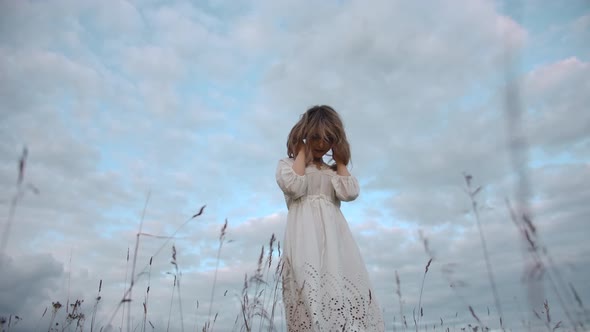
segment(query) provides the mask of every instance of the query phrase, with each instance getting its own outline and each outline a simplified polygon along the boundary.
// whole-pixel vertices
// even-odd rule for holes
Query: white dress
[[[279,161],[276,174],[277,183],[284,193],[288,209],[288,215],[284,241],[283,295],[288,331],[292,332],[311,331],[320,332],[343,331],[356,331],[361,332],[384,331],[383,318],[363,260],[340,208],[340,201],[353,201],[359,194],[358,180],[352,176],[340,176],[330,168],[326,167],[319,170],[313,164],[307,167],[303,176],[297,175],[292,168],[294,159],[286,158]]]

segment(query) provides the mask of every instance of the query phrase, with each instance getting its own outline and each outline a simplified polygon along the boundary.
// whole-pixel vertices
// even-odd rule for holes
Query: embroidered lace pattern
[[[360,332],[375,331],[383,331],[383,322],[379,313],[379,308],[373,300],[372,290],[364,285],[362,276],[337,276],[328,272],[320,272],[308,263],[303,268],[304,281],[300,282],[294,278],[293,272],[289,263],[285,262],[283,273],[283,299],[285,306],[289,331],[315,331],[319,332],[340,331]]]

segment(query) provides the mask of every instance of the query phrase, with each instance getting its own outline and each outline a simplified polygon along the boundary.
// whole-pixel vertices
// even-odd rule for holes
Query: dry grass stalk
[[[53,324],[54,321],[57,314],[57,313],[62,306],[60,302],[59,301],[57,302],[52,302],[52,306],[53,310],[52,309],[52,314],[49,325],[48,331],[51,331]]]
[[[511,219],[519,231],[522,237],[526,241],[523,241],[528,247],[527,253],[529,253],[528,257],[533,260],[534,263],[527,273],[527,281],[544,278],[542,277],[547,277],[551,289],[555,295],[564,313],[568,319],[574,331],[578,331],[578,327],[584,328],[581,319],[575,320],[571,314],[571,310],[564,300],[562,294],[569,294],[566,287],[560,272],[555,265],[547,248],[541,244],[541,240],[536,228],[533,223],[531,218],[524,212],[520,219],[511,205],[509,199],[505,200]],[[543,260],[546,259],[547,263]]]
[[[153,259],[153,255],[149,261],[148,280],[148,284],[146,290],[146,292],[143,304],[143,310],[144,314],[142,326],[142,332],[145,332],[146,326],[147,316],[148,310],[149,296],[151,284],[151,271]]]
[[[478,316],[475,313],[473,308],[471,307],[473,306],[470,306],[468,307],[470,312],[472,316],[473,317],[475,318],[477,322],[481,325],[482,323]]]
[[[418,324],[416,317],[416,313],[415,312],[416,308],[413,308],[412,315],[413,319],[416,332],[417,332],[419,327]]]
[[[130,313],[131,309],[131,305],[132,293],[135,282],[135,272],[137,260],[140,238],[140,234],[142,233],[144,220],[145,220],[145,214],[149,201],[151,194],[149,190],[147,195],[140,220],[139,229],[136,235],[136,239],[133,257],[132,270],[131,269],[130,283],[128,291],[128,295],[129,302],[128,300],[127,317],[127,332],[131,332],[131,315]]]
[[[178,276],[177,281],[177,287],[176,287],[178,295],[178,301],[179,311],[181,326],[181,332],[184,332],[184,323],[183,310],[181,294],[181,286],[182,272],[177,261],[177,257],[176,256],[177,252],[175,246],[173,246],[173,264],[175,268],[176,275]]]
[[[398,295],[400,311],[400,319],[402,319],[402,325],[403,323],[404,332],[407,328],[407,321],[405,316],[403,313],[403,303],[401,289],[401,284],[398,272],[395,269],[395,277],[397,289],[396,290],[396,294]]]
[[[276,268],[274,277],[275,279],[275,284],[273,294],[273,300],[271,309],[270,324],[269,331],[274,331],[274,318],[276,311],[277,304],[279,300],[279,298],[278,298],[280,294],[279,290],[279,286],[281,282],[281,276],[283,272],[284,264],[284,263],[281,258],[277,264],[277,268]]]
[[[96,301],[94,305],[93,312],[92,310],[91,324],[90,328],[91,332],[95,331],[94,330],[95,321],[97,309],[98,309],[98,306],[102,298],[100,294],[101,294],[102,284],[102,278],[99,282],[98,292],[96,297]]]
[[[269,278],[270,269],[272,264],[272,258],[274,250],[274,243],[276,240],[275,235],[273,232],[269,241],[269,249],[267,257],[265,266],[266,274],[265,279],[268,280]],[[263,299],[262,298],[263,307],[265,307],[266,309],[267,303],[267,294],[270,292],[264,292]],[[262,329],[262,317],[260,317],[260,322],[259,331],[263,330]],[[269,294],[269,300],[271,295],[272,294]]]
[[[11,315],[10,314],[7,320],[6,317],[0,317],[0,331],[5,332],[9,332],[11,327],[15,327],[22,318],[17,315]],[[6,325],[6,329],[4,329],[4,325]],[[13,318],[14,316],[14,320],[13,322]]]
[[[69,305],[73,308],[72,309],[71,312],[67,314],[66,320],[66,324],[63,325],[63,327],[62,332],[66,328],[70,326],[73,322],[76,322],[76,332],[79,328],[81,332],[82,331],[86,316],[85,315],[81,310],[81,306],[84,301],[85,300],[81,300],[77,299],[74,303]]]
[[[417,331],[418,327],[420,321],[423,316],[423,309],[421,305],[422,295],[426,276],[430,266],[434,258],[430,258],[425,267],[425,271],[424,272],[420,290],[418,307],[420,311],[420,313],[418,319],[418,324],[414,324],[416,325],[416,329]],[[414,319],[415,321],[416,323],[416,319]]]
[[[180,281],[182,273],[179,270],[177,259],[177,252],[176,247],[174,244],[172,247],[172,259],[170,263],[173,265],[175,270],[174,273],[168,272],[174,276],[173,288],[172,289],[171,300],[169,308],[169,314],[168,318],[167,331],[169,331],[172,310],[175,290],[177,291],[178,297],[179,312],[181,327],[181,331],[184,331],[184,323],[181,296]]]
[[[127,288],[117,306],[113,311],[109,320],[107,326],[111,324],[118,312],[121,307],[125,304],[131,302],[131,294],[134,283],[138,281],[141,276],[145,275],[148,268],[148,263],[142,270],[136,274],[136,278],[132,277],[135,281],[129,285],[131,286]],[[182,223],[170,236],[160,237],[165,240],[158,250],[151,257],[156,257],[167,245],[171,239],[175,239],[177,233],[189,223],[189,222],[198,217],[203,213],[206,206],[204,204],[197,213],[193,215]],[[136,233],[138,237],[145,233],[140,232]],[[130,324],[127,325],[130,327]]]
[[[28,183],[25,185],[24,181],[28,155],[28,150],[26,146],[24,146],[18,162],[18,172],[16,184],[16,190],[12,198],[6,222],[5,223],[4,228],[0,242],[0,258],[4,256],[10,236],[12,226],[18,205],[20,201],[28,190],[35,194],[39,194],[39,190],[32,184]],[[3,259],[0,259],[0,268],[3,263]]]
[[[241,312],[243,320],[244,326],[243,324],[242,330],[244,330],[248,332],[251,332],[251,328],[250,323],[248,312],[249,304],[249,299],[247,291],[248,289],[248,277],[246,273],[244,277],[244,282],[242,291],[241,302]]]
[[[174,278],[173,281],[173,288],[171,294],[171,298],[169,308],[169,312],[167,326],[167,331],[171,330],[170,329],[170,324],[172,308],[174,297],[175,290],[177,281],[177,275],[172,273],[168,272],[168,274],[172,274]]]
[[[585,314],[586,310],[580,297],[576,290],[571,282],[568,284],[573,295],[580,309],[581,309]]]
[[[489,282],[492,289],[493,297],[495,306],[499,317],[503,317],[503,314],[495,280],[491,263],[488,252],[487,245],[480,219],[479,212],[478,204],[476,198],[477,194],[481,191],[482,187],[480,186],[474,189],[472,187],[472,175],[464,173],[464,177],[466,184],[466,191],[470,199],[471,203],[472,211],[474,215],[480,238],[481,243]],[[505,329],[501,326],[502,330]]]
[[[121,301],[122,302],[128,302],[127,295],[127,288],[126,283],[127,285],[129,267],[130,255],[130,249],[129,247],[127,248],[126,263],[125,276],[123,292],[123,297]],[[119,329],[119,331],[123,331],[123,327],[125,314],[126,307],[124,305],[122,308],[121,321]]]
[[[208,316],[208,320],[205,326],[208,327],[203,329],[206,331],[213,331],[211,319],[212,308],[214,297],[218,271],[220,259],[220,255],[223,244],[225,240],[226,233],[228,224],[228,220],[226,218],[224,224],[221,229],[219,239],[219,245],[217,253],[216,262],[216,268],[215,268],[213,284],[210,298]],[[213,324],[215,321],[213,319]]]
[[[423,316],[423,309],[421,305],[421,303],[423,292],[426,275],[432,262],[434,259],[434,254],[430,249],[428,244],[428,240],[426,236],[424,236],[423,232],[419,230],[419,235],[422,241],[424,248],[426,252],[429,256],[429,260],[426,265],[425,268],[425,272],[424,272],[419,295],[419,301],[418,306],[420,313],[417,324],[415,324],[417,330],[421,319]]]
[[[277,242],[277,250],[279,258],[273,268],[272,261],[272,253],[274,249],[268,251],[268,255],[265,256],[266,251],[263,245],[258,258],[257,268],[252,276],[245,275],[244,283],[240,299],[241,311],[234,324],[234,330],[236,330],[238,320],[242,321],[242,325],[239,331],[251,331],[255,329],[257,324],[258,331],[277,331],[274,319],[277,311],[281,291],[282,275],[285,263],[281,257],[280,242]],[[270,238],[269,246],[273,248],[276,241],[274,234]],[[254,320],[257,316],[258,318],[256,324]],[[267,257],[265,261],[263,257]],[[271,269],[274,270],[271,274]]]

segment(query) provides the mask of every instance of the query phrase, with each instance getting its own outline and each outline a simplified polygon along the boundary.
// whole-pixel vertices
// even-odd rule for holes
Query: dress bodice
[[[304,176],[296,174],[292,168],[294,160],[290,158],[280,159],[277,169],[276,180],[284,193],[287,205],[289,209],[294,202],[302,202],[307,200],[320,198],[330,202],[339,207],[341,201],[352,201],[359,195],[359,187],[357,179],[353,176],[340,176],[334,170],[324,165],[320,170],[314,165],[310,165],[306,168]]]

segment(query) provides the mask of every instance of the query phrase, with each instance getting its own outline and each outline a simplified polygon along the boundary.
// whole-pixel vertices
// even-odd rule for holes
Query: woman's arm
[[[341,147],[336,145],[332,146],[333,158],[336,163],[336,167],[337,167],[336,171],[338,175],[343,176],[349,176],[351,175],[348,170],[345,162],[343,162]]]
[[[339,163],[335,158],[337,169],[336,171],[338,175],[343,176],[351,176],[346,166],[342,163]]]
[[[276,174],[276,179],[277,183],[285,195],[294,200],[299,198],[306,194],[307,188],[307,180],[306,176],[296,174],[293,168],[293,163],[292,159],[281,159],[278,163]]]
[[[337,198],[342,201],[346,201],[346,202],[355,200],[358,196],[360,191],[358,182],[356,178],[352,176],[348,170],[345,162],[343,162],[342,153],[341,147],[336,146],[332,148],[333,152],[333,158],[336,163],[336,170],[337,176],[332,177],[332,183],[334,187],[335,193]]]
[[[292,167],[296,174],[302,176],[305,174],[306,165],[305,144],[303,143],[298,146],[298,150],[299,150],[296,156],[294,163]]]

